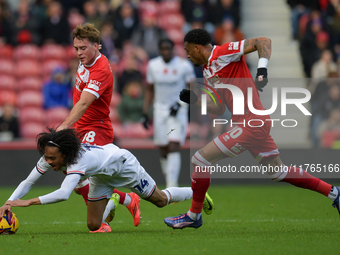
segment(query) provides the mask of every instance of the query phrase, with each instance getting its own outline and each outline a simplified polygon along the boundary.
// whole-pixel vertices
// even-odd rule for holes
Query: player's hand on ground
[[[170,116],[176,116],[179,109],[181,105],[177,102],[175,104],[171,106],[170,111]]]
[[[150,124],[149,123],[149,119],[147,114],[143,114],[142,119],[141,117],[141,121],[145,129],[149,129]]]
[[[4,215],[6,211],[10,211],[11,210],[11,206],[9,205],[5,205],[7,204],[3,205],[4,206],[0,207],[0,218]]]
[[[266,86],[268,82],[267,73],[267,68],[259,68],[258,67],[256,76],[255,81],[255,83],[258,90],[262,92],[264,87]]]
[[[196,94],[191,90],[185,89],[183,89],[180,93],[179,98],[180,96],[180,100],[186,103],[191,104],[195,104],[197,102],[198,98]]]

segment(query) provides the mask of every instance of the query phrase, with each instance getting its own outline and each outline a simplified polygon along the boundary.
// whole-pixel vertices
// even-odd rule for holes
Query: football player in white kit
[[[161,154],[160,160],[162,171],[166,180],[166,187],[174,187],[178,186],[178,181],[181,165],[181,155],[179,151],[185,140],[188,121],[188,105],[179,100],[179,94],[182,89],[186,88],[189,83],[195,78],[194,70],[192,64],[187,60],[173,55],[174,43],[168,39],[161,39],[159,42],[159,50],[161,55],[149,61],[147,71],[146,79],[148,84],[146,92],[143,110],[144,116],[142,121],[145,128],[149,128],[149,123],[147,113],[152,100],[154,100],[153,108],[154,138],[155,144],[159,147]]]
[[[109,144],[102,146],[98,146],[87,144],[82,144],[77,135],[75,129],[65,129],[57,132],[49,127],[48,131],[39,134],[37,138],[37,148],[42,156],[27,178],[19,184],[8,200],[0,209],[0,219],[5,212],[16,206],[23,207],[35,205],[55,203],[67,200],[79,181],[90,177],[90,187],[88,195],[87,216],[87,222],[88,228],[92,231],[99,229],[102,223],[106,218],[110,211],[115,210],[116,205],[112,203],[111,207],[107,206],[108,202],[111,197],[115,187],[126,187],[136,193],[142,198],[154,204],[158,207],[163,207],[170,203],[183,201],[192,198],[192,191],[190,187],[185,187],[181,188],[175,187],[159,190],[153,178],[147,173],[133,154],[127,150],[121,149],[113,144]],[[50,169],[64,173],[66,176],[60,188],[48,194],[31,199],[25,200],[19,199],[27,194],[36,181]]]

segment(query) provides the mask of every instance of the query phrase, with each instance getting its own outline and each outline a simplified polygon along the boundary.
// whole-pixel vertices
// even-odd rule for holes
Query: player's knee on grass
[[[98,230],[101,226],[101,221],[97,221],[90,219],[88,219],[87,224],[89,230],[92,231]]]

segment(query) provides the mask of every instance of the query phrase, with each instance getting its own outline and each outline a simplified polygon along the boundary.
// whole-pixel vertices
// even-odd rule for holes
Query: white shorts
[[[179,109],[175,117],[169,115],[170,113],[170,109],[168,110],[154,109],[154,143],[158,146],[166,146],[170,142],[179,142],[181,146],[185,143],[188,121],[188,105],[182,105]]]
[[[136,157],[132,153],[128,152],[126,161],[125,161],[120,170],[116,172],[113,176],[103,175],[96,175],[90,177],[90,185],[88,197],[88,201],[96,201],[111,198],[114,188],[125,187],[129,189],[137,194],[142,198],[147,198],[151,196],[155,190],[156,184],[152,177],[150,176],[140,164]]]

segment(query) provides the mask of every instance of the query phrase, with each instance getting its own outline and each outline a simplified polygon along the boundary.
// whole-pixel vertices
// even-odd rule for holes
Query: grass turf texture
[[[112,233],[89,234],[86,224],[86,207],[81,197],[73,193],[68,201],[55,204],[11,209],[18,216],[20,224],[18,232],[14,235],[8,236],[0,236],[0,254],[49,254],[162,254],[267,254],[332,254],[337,249],[339,230],[339,216],[336,209],[332,207],[329,199],[317,193],[297,188],[284,184],[264,186],[211,186],[209,192],[215,203],[216,209],[211,216],[203,215],[203,226],[197,229],[174,230],[166,226],[163,221],[165,217],[178,215],[187,211],[190,207],[190,201],[170,205],[164,208],[158,208],[146,201],[141,201],[142,223],[138,228],[134,227],[131,216],[126,208],[119,206],[115,218],[111,223]],[[30,198],[45,194],[55,189],[48,187],[34,187],[25,198]],[[9,196],[14,188],[2,187],[0,191],[0,197],[1,205]]]

